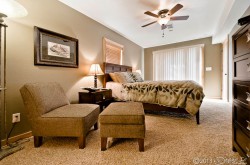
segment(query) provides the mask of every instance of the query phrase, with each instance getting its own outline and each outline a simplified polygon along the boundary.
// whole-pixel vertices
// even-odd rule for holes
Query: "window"
[[[186,47],[156,51],[153,52],[153,80],[193,80],[202,85],[203,85],[204,80],[203,79],[204,69],[203,71],[204,66],[203,49],[204,45],[196,45],[194,46]]]
[[[124,46],[117,43],[106,38],[103,38],[103,50],[104,62],[116,64],[122,64],[123,46],[124,48]]]

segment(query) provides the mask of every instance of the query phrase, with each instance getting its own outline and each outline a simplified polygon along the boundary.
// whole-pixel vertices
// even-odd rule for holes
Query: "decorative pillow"
[[[128,72],[116,72],[114,73],[116,78],[119,83],[131,83],[135,82],[133,78],[130,76]]]
[[[141,73],[135,72],[130,73],[132,74],[132,77],[135,82],[143,82],[144,81],[140,74]]]
[[[124,73],[122,72],[115,72],[114,75],[115,73],[116,80],[120,83],[126,83],[126,78]]]
[[[111,78],[114,82],[118,82],[117,77],[116,79],[116,74],[114,73],[109,73],[109,74]]]
[[[127,74],[127,80],[128,78],[130,82],[135,82],[134,77],[132,72],[126,72]]]
[[[131,72],[124,72],[125,74],[126,79],[127,83],[131,83],[136,82],[134,80]]]

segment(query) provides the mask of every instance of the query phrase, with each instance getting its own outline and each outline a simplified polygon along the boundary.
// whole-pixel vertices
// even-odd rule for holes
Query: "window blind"
[[[203,67],[203,45],[196,45],[194,46],[186,47],[156,51],[153,52],[153,80],[157,80],[155,81],[162,80],[193,80],[202,85],[203,85]]]
[[[104,37],[103,45],[104,57],[104,61],[108,63],[118,64],[122,64],[122,60],[123,46],[119,44],[105,38]]]

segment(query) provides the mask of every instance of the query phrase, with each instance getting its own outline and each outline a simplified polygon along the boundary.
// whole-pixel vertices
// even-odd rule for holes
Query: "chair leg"
[[[101,137],[101,151],[105,151],[106,149],[107,141],[107,137]]]
[[[144,139],[140,138],[138,140],[139,147],[139,151],[142,152],[144,151]]]
[[[79,149],[84,149],[86,145],[86,136],[84,135],[79,137],[78,136],[78,141]]]
[[[34,136],[34,147],[36,148],[41,146],[42,145],[43,137],[41,136]]]
[[[199,110],[196,115],[196,120],[198,126],[200,123],[200,117]]]
[[[97,121],[94,125],[94,130],[97,130],[98,128],[98,123]]]

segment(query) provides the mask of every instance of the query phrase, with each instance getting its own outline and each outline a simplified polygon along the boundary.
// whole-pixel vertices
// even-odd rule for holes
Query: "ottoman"
[[[99,116],[100,129],[101,143],[101,149],[102,151],[106,150],[107,140],[108,137],[119,138],[134,138],[138,139],[139,149],[140,152],[144,151],[145,126],[145,116],[143,107],[142,103],[134,102],[117,102],[115,103],[111,103]]]

